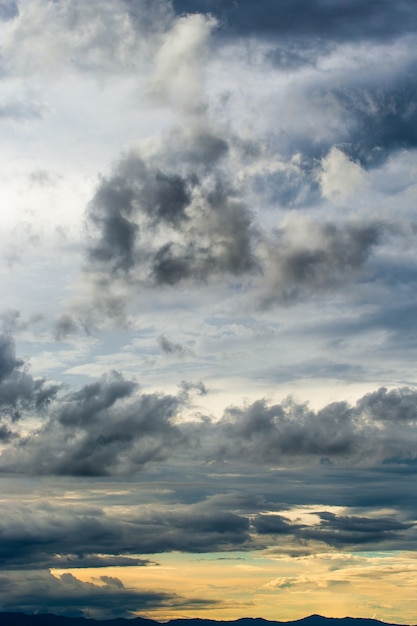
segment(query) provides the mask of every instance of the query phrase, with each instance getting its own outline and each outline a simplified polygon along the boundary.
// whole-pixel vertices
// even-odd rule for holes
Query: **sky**
[[[145,616],[161,621],[179,617],[295,619],[310,615],[372,617],[399,624],[417,624],[415,584],[417,573],[417,296],[417,2],[406,0],[0,0],[0,275],[0,610],[101,618]]]

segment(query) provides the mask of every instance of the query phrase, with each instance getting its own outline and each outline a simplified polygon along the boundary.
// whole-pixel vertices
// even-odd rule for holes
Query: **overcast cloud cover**
[[[161,620],[178,617],[295,619],[312,613],[374,617],[396,623],[415,623],[415,580],[417,573],[417,381],[415,376],[417,256],[417,4],[412,0],[58,0],[0,0],[1,254],[0,367],[0,610],[55,613],[98,618],[142,615]]]

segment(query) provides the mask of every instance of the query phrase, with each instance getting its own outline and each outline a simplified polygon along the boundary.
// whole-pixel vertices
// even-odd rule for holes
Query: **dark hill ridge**
[[[330,618],[317,615],[313,615],[300,619],[286,622],[266,620],[261,618],[242,618],[230,621],[213,620],[196,618],[184,619],[175,619],[165,623],[164,626],[406,626],[384,622],[375,619],[357,618]],[[21,613],[12,613],[0,612],[0,626],[160,626],[161,623],[154,620],[139,617],[131,619],[122,619],[96,620],[84,618],[59,616],[51,614],[35,615],[29,615]]]

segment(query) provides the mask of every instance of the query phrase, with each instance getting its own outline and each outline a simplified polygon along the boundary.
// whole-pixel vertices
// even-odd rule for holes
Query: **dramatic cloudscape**
[[[0,610],[99,618],[145,616],[160,620],[181,617],[296,619],[309,614],[372,617],[396,623],[417,623],[415,592],[417,573],[417,247],[417,2],[408,0],[0,0],[1,253],[0,368]]]

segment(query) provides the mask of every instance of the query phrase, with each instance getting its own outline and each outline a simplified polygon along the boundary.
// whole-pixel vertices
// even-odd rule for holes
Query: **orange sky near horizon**
[[[163,607],[137,614],[163,622],[171,619],[196,617],[219,620],[233,620],[244,617],[261,617],[268,620],[284,621],[299,619],[315,613],[328,617],[366,617],[396,624],[416,624],[415,582],[417,578],[417,557],[413,552],[391,553],[370,553],[326,552],[294,557],[266,553],[237,553],[209,555],[165,554],[148,555],[157,565],[144,567],[106,568],[105,575],[120,579],[126,588],[171,592],[191,599],[200,597],[216,603],[210,606]],[[99,583],[104,569],[86,570],[66,570],[81,580]],[[54,576],[60,576],[65,570],[54,570]]]

